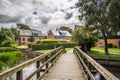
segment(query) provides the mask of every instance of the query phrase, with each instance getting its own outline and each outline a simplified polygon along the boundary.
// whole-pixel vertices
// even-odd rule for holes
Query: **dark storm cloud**
[[[41,18],[40,16],[41,22],[41,23],[45,24],[49,24],[48,23],[51,19],[51,17],[46,17],[42,16]]]
[[[15,17],[11,17],[6,15],[0,15],[0,23],[15,23],[19,21],[20,21],[21,17],[20,19],[20,16]]]
[[[66,18],[66,20],[71,18],[73,15],[73,13],[66,13],[65,20]]]

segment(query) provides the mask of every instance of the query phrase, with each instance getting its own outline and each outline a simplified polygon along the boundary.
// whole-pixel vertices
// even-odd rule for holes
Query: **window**
[[[25,40],[25,38],[21,38],[23,39],[24,42]]]

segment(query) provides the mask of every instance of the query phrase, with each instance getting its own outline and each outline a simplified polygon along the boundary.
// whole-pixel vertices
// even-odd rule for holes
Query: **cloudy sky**
[[[61,27],[59,26],[64,25],[72,27],[76,24],[81,24],[78,18],[79,13],[77,7],[76,9],[75,2],[76,4],[78,0],[0,0],[0,27],[12,27],[10,26],[16,27],[16,23],[24,23],[28,25],[32,28],[37,29],[39,29],[43,31],[48,30],[52,28]]]

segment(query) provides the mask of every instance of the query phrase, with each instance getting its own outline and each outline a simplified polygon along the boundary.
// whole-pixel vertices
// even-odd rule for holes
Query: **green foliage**
[[[111,28],[116,31],[114,32],[119,31],[120,31],[120,0],[111,0],[109,9],[109,13],[110,25],[114,27]]]
[[[20,59],[23,55],[24,54],[19,51],[13,51],[11,52],[2,52],[0,53],[0,57],[1,65],[3,62],[5,66],[13,67],[14,66],[20,61]]]
[[[91,42],[93,48],[94,46],[95,48],[95,45],[98,40],[99,39],[95,36],[90,35],[87,39]]]
[[[15,42],[11,44],[11,47],[17,48],[18,44],[18,42],[16,40]]]
[[[36,41],[36,44],[40,44],[41,42],[40,38],[39,40],[38,38]]]
[[[10,44],[12,43],[12,39],[10,37],[6,37],[6,38],[1,44],[1,46],[8,47],[12,46]]]
[[[79,29],[75,30],[74,30],[72,34],[73,35],[73,39],[74,41],[79,43],[79,44],[84,42],[86,36],[84,35],[83,30]]]
[[[16,51],[16,49],[12,47],[0,47],[0,52],[7,52]]]
[[[18,32],[17,29],[12,27],[11,29],[10,27],[10,29],[14,35],[15,36],[15,40],[17,40],[18,36]]]
[[[40,50],[49,49],[53,49],[57,47],[62,46],[66,48],[70,48],[78,45],[76,44],[78,43],[73,42],[71,43],[53,43],[39,44],[28,44],[29,49],[32,45],[32,49],[35,50]]]
[[[15,48],[9,47],[0,47],[0,69],[1,71],[3,67],[12,67],[16,65],[20,60],[21,57],[25,55],[21,52],[19,50],[18,52]]]
[[[7,28],[1,28],[1,32],[7,36],[5,37],[9,37],[13,40],[15,40],[15,37],[11,30]]]
[[[5,28],[1,28],[0,31],[0,38],[1,36],[0,41],[0,46],[11,46],[9,45],[15,41],[15,36],[10,29]]]
[[[41,40],[37,39],[36,42],[37,44],[42,43],[58,43],[67,42],[67,40],[63,40],[55,39],[39,39]]]
[[[18,23],[17,25],[19,29],[24,29],[29,30],[31,28],[27,25],[22,23]]]
[[[65,30],[69,32],[70,33],[72,33],[72,29],[68,27],[64,26],[62,26],[58,29],[61,30]]]
[[[118,29],[119,26],[120,28],[120,19],[119,21],[120,15],[120,0],[110,0],[112,1],[108,0],[79,0],[79,10],[81,15],[79,17],[80,20],[84,21],[86,26],[88,29],[92,28],[91,31],[91,32],[96,31],[102,33],[103,38],[104,36],[105,49],[105,53],[108,54],[107,38],[107,35],[109,31],[115,31],[113,32],[117,31],[114,29]]]

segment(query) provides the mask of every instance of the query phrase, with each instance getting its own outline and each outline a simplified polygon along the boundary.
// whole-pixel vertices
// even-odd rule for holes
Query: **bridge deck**
[[[79,64],[78,63],[78,62],[75,56],[72,51],[67,52],[66,54],[62,54],[61,56],[56,63],[56,65],[55,63],[51,69],[50,69],[48,73],[45,74],[41,80],[85,80],[85,78],[83,74],[82,75],[82,70]]]

